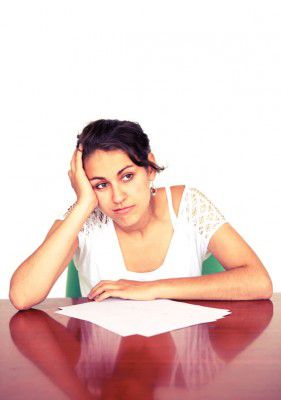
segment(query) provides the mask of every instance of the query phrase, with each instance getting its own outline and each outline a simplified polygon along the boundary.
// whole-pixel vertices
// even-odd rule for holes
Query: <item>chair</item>
[[[66,285],[66,297],[70,297],[75,298],[82,297],[79,281],[78,273],[73,260],[72,259],[68,266],[67,276]]]
[[[218,260],[211,254],[203,263],[202,266],[202,275],[207,275],[223,271],[225,270]]]
[[[73,260],[69,263],[68,268],[67,274],[66,291],[66,297],[74,297],[72,298],[82,297],[79,282],[78,273],[75,267]],[[218,272],[224,271],[224,269],[217,259],[212,255],[202,263],[202,275],[207,275],[212,274]]]

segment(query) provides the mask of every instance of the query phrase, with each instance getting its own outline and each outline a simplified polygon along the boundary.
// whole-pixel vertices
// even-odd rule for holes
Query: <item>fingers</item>
[[[92,299],[104,292],[105,290],[116,289],[120,289],[121,287],[121,285],[119,281],[100,281],[97,285],[92,288],[88,295],[88,299]]]
[[[76,170],[75,166],[75,162],[77,150],[75,150],[72,156],[70,164],[70,171],[68,172],[72,172],[74,174]]]
[[[83,147],[80,143],[79,146],[77,149],[76,148],[72,156],[70,164],[70,169],[68,172],[69,177],[71,178],[76,172],[80,165],[82,166],[82,155]]]
[[[125,292],[121,290],[107,290],[107,291],[102,293],[102,294],[95,298],[95,301],[99,302],[105,300],[107,298],[112,297],[116,297],[126,299]]]
[[[132,286],[137,286],[145,284],[142,282],[132,280],[120,279],[116,281],[104,280],[100,281],[99,283],[92,288],[88,295],[88,298],[92,298],[96,296],[101,294],[103,291],[111,289],[119,289],[123,288],[124,289],[131,285]]]
[[[120,289],[120,285],[116,284],[104,284],[95,290],[91,292],[88,296],[89,299],[91,299],[95,298],[100,295],[106,291],[108,292],[108,291],[116,289]]]
[[[79,168],[83,168],[82,160],[83,148],[81,144],[80,144],[78,149],[76,150],[75,163],[75,170],[79,170]]]
[[[107,298],[112,297],[116,297],[124,299],[141,300],[153,300],[157,298],[157,285],[154,284],[153,281],[145,282],[122,280],[122,279],[117,281],[101,281],[94,287],[92,289],[88,295],[88,299],[93,299],[98,302],[102,301]]]
[[[144,286],[146,284],[143,282],[133,281],[121,279],[117,281],[101,281],[95,286],[92,289],[89,293],[88,296],[89,299],[93,299],[96,301],[101,301],[109,297],[118,297],[124,299],[134,299],[138,300],[153,299],[153,297],[150,292],[150,290],[142,291],[141,286]]]
[[[123,289],[121,290],[113,289],[115,290],[107,290],[107,291],[102,293],[102,294],[95,298],[95,301],[101,301],[106,299],[109,297],[118,297],[119,299],[123,299],[128,300],[130,297],[127,292],[127,291]]]
[[[94,296],[96,297],[89,297],[88,296],[89,300],[93,300],[97,302],[99,302],[105,299],[110,297],[114,297],[125,298],[123,293],[125,292],[123,290],[113,289],[109,289],[105,291],[104,291],[99,295]]]

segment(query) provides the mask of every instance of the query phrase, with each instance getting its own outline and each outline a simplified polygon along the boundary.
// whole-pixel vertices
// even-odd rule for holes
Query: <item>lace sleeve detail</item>
[[[188,211],[189,217],[199,235],[198,235],[200,239],[201,255],[203,259],[208,254],[208,245],[210,240],[212,236],[218,228],[222,225],[227,222],[226,218],[224,216],[211,200],[206,197],[203,193],[196,188],[190,188],[190,195]]]
[[[63,215],[64,219],[69,215],[76,205],[78,203],[76,202],[72,204]]]
[[[95,208],[91,214],[89,216],[83,225],[80,231],[81,232],[85,233],[87,236],[93,230],[94,226],[100,227],[100,229],[103,225],[108,223],[108,217],[97,208]],[[72,211],[75,207],[77,203],[78,202],[75,202],[68,208],[66,212],[59,217],[59,219],[65,219]]]

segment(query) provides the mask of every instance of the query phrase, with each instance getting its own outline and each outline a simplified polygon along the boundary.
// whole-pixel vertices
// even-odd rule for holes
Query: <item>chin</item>
[[[129,218],[125,218],[119,217],[115,215],[115,216],[111,218],[120,225],[128,226],[131,225],[135,224],[138,220],[137,221],[136,217],[132,218],[133,217]]]
[[[114,215],[111,217],[118,225],[123,226],[127,226],[125,227],[134,226],[139,222],[139,217],[136,215],[126,216],[122,217],[120,214],[120,216],[116,215]]]

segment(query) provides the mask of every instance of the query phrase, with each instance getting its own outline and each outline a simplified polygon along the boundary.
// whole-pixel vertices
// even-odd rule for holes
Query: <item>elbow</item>
[[[263,298],[266,299],[270,299],[272,297],[273,293],[273,287],[272,282],[270,278],[268,278],[266,284],[264,285],[263,292]]]
[[[247,300],[266,300],[271,298],[273,294],[273,286],[272,281],[267,271],[262,264],[262,269],[259,264],[257,269],[257,266],[252,267],[248,267],[248,272],[247,270],[248,275],[247,284],[247,288],[245,292]]]
[[[23,294],[21,293],[20,295],[15,293],[13,289],[10,289],[9,293],[9,297],[10,301],[15,308],[20,311],[27,310],[44,300],[45,299],[41,299],[37,301],[33,301],[29,298],[28,298]]]
[[[13,306],[19,311],[29,309],[30,307],[27,303],[24,294],[19,289],[15,283],[13,277],[12,278],[10,282],[9,295],[9,299]]]
[[[15,278],[14,274],[10,280],[9,295],[9,299],[12,304],[16,309],[20,311],[29,309],[35,305],[41,302],[46,298],[48,293],[37,292],[26,285],[23,285],[21,280]]]
[[[22,298],[15,298],[11,292],[10,291],[9,296],[10,301],[15,308],[20,311],[29,309],[31,306],[25,302]]]
[[[272,297],[273,293],[273,287],[271,279],[268,274],[262,278],[260,282],[259,289],[257,292],[257,298],[260,299],[269,299]]]

